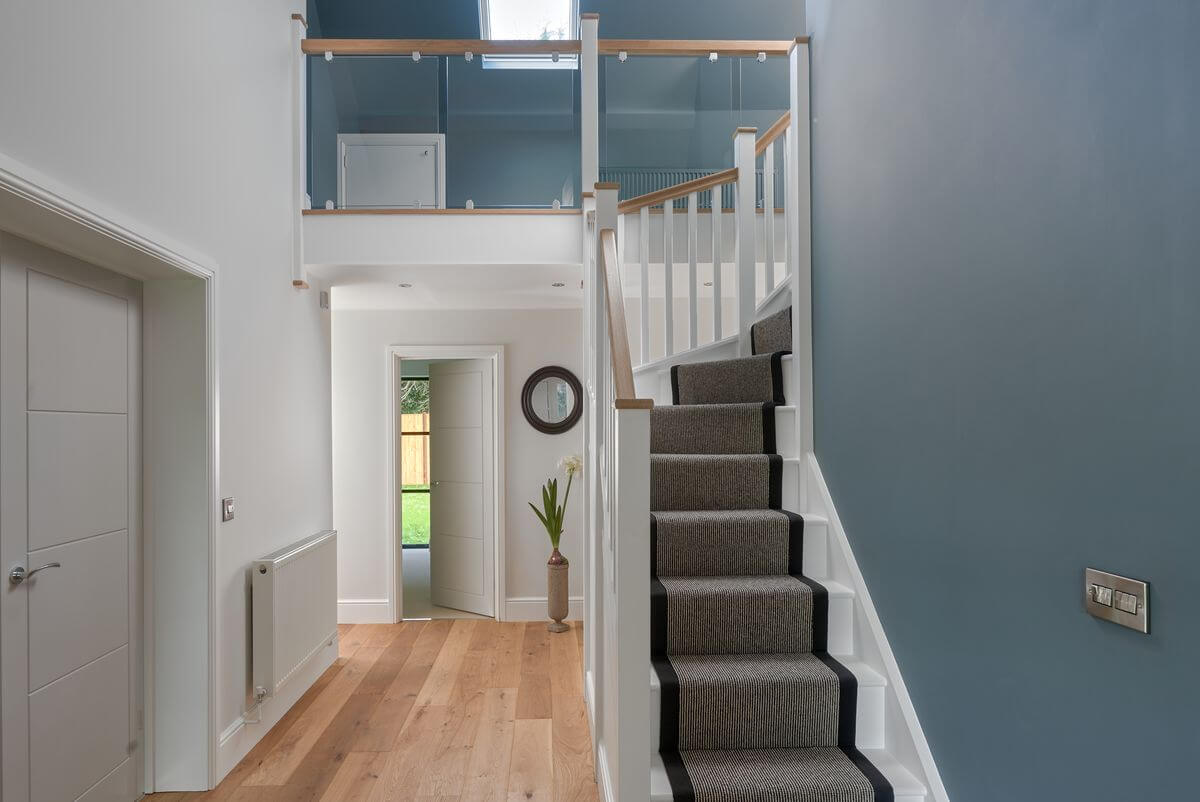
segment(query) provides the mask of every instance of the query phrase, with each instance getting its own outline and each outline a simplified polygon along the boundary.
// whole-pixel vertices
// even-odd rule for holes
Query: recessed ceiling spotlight
[[[406,288],[404,289],[410,288],[413,286],[411,283],[403,282],[398,284],[399,289],[400,288]]]
[[[559,288],[564,287],[566,283],[562,282],[553,282],[551,287]]]

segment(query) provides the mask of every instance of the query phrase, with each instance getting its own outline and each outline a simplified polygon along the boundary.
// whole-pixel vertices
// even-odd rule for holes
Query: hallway
[[[340,657],[216,789],[207,793],[162,793],[146,797],[153,802],[273,802],[397,800],[598,800],[581,680],[582,625],[574,621],[571,632],[552,636],[542,622],[497,622],[489,620],[435,620],[386,625],[340,625]]]

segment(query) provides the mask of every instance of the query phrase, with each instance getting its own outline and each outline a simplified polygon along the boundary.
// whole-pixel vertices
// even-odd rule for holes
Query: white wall
[[[540,498],[540,484],[555,474],[561,456],[582,453],[582,425],[562,435],[544,435],[530,427],[521,413],[520,392],[530,373],[543,366],[556,363],[582,375],[581,310],[366,311],[337,309],[336,287],[332,320],[334,526],[339,530],[339,600],[383,600],[388,594],[384,547],[391,530],[387,520],[386,349],[392,345],[504,345],[505,465],[506,594],[509,599],[546,596],[546,561],[550,550],[547,535],[525,502]],[[571,596],[583,593],[582,491],[576,486],[569,506],[561,550],[571,561]]]
[[[235,725],[245,707],[248,683],[248,560],[331,524],[329,417],[329,370],[327,332],[314,290],[304,294],[291,288],[291,12],[304,8],[301,2],[231,0],[85,3],[69,0],[0,0],[0,152],[119,212],[137,230],[162,234],[217,263],[219,362],[219,491],[237,498],[237,519],[221,526],[216,546],[218,731]],[[255,741],[267,726],[253,724]]]

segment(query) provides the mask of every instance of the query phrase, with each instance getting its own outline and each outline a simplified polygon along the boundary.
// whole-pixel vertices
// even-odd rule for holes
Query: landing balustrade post
[[[307,162],[307,112],[306,105],[307,89],[307,58],[302,49],[303,42],[307,35],[307,24],[302,15],[292,14],[293,47],[292,54],[292,136],[293,158],[293,188],[292,285],[300,289],[308,289],[303,249],[303,223],[302,210],[308,207],[306,166]]]
[[[735,254],[739,342],[739,352],[743,357],[751,354],[750,327],[753,323],[756,303],[756,195],[755,144],[757,129],[752,127],[738,127],[734,137],[734,166],[739,170],[734,194],[735,224]]]
[[[580,25],[580,79],[581,91],[580,134],[582,150],[581,159],[582,186],[589,190],[599,179],[598,169],[599,147],[599,84],[598,35],[599,15],[595,13],[581,14]]]

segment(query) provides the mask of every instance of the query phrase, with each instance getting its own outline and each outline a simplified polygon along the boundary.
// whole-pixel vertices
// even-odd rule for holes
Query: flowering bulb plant
[[[563,458],[559,463],[559,468],[566,472],[568,480],[562,504],[558,505],[558,478],[549,479],[542,488],[542,509],[538,509],[531,501],[529,505],[548,533],[553,550],[558,550],[563,528],[563,524],[573,478],[582,471],[582,459],[577,455],[572,455]]]

